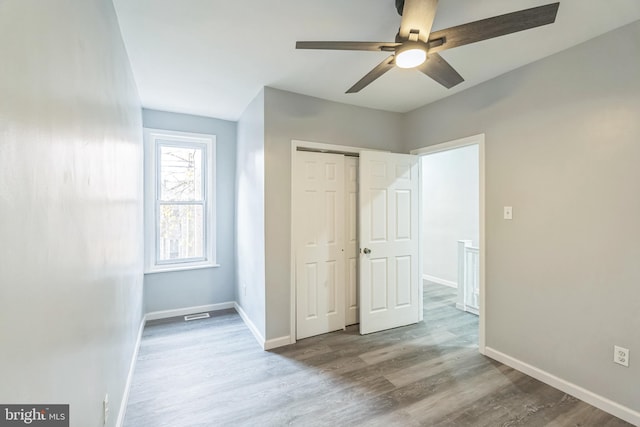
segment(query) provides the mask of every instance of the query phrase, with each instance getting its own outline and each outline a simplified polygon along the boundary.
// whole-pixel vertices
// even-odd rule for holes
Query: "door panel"
[[[345,157],[345,166],[346,170],[345,175],[346,201],[346,232],[347,240],[345,249],[346,267],[346,306],[345,321],[347,326],[358,323],[359,319],[358,302],[358,235],[357,231],[358,187],[358,158],[352,157]]]
[[[360,257],[360,332],[364,334],[414,323],[420,320],[419,233],[419,177],[417,156],[378,152],[361,152],[359,180],[360,196],[360,246],[362,250]]]
[[[340,155],[300,152],[296,152],[294,175],[294,197],[296,201],[293,216],[295,240],[295,262],[297,339],[342,329],[345,325],[345,259],[344,255],[345,239],[345,169],[344,156]]]
[[[370,291],[371,297],[370,312],[376,312],[383,311],[388,309],[388,287],[389,289],[388,277],[387,258],[370,259],[371,282]]]
[[[316,318],[318,314],[318,305],[317,301],[318,295],[317,287],[318,283],[318,274],[317,263],[307,263],[304,265],[306,272],[306,282],[307,290],[306,288],[307,301],[305,319]]]

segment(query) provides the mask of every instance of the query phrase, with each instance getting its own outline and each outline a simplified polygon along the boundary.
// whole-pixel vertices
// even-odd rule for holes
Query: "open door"
[[[417,156],[382,152],[365,151],[360,153],[359,195],[360,201],[360,333],[365,334],[415,323],[420,320],[420,309],[419,210],[419,169]]]

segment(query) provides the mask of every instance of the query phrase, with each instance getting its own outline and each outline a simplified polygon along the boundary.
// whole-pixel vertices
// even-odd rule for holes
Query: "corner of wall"
[[[236,276],[235,290],[237,306],[239,312],[258,340],[264,342],[266,326],[265,313],[266,298],[265,291],[265,223],[264,219],[265,205],[265,170],[265,91],[263,87],[257,94],[240,118],[237,127],[236,175],[235,179],[236,195],[236,222],[235,226]]]

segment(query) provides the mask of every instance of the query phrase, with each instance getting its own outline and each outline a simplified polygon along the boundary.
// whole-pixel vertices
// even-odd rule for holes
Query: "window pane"
[[[202,200],[203,196],[203,149],[194,147],[177,147],[160,145],[160,200],[165,201],[187,201]]]
[[[159,246],[159,261],[163,261],[196,258],[204,258],[204,212],[203,205],[171,205],[164,204],[160,206],[160,226],[158,242]]]

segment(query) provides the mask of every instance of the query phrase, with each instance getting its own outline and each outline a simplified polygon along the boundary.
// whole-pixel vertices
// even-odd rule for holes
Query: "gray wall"
[[[112,3],[104,0],[62,1],[21,0],[0,2],[0,224],[0,403],[69,403],[72,426],[102,427],[102,400],[108,392],[110,403],[109,427],[115,425],[142,317],[142,230],[142,138],[140,104]]]
[[[147,313],[152,312],[235,301],[235,240],[233,231],[235,226],[235,169],[236,147],[236,123],[219,119],[160,111],[143,109],[143,125],[148,128],[210,134],[216,135],[216,210],[216,256],[219,267],[180,271],[144,274],[144,293],[145,309]]]
[[[237,216],[236,229],[237,287],[236,296],[238,302],[263,339],[265,335],[265,233],[264,210],[265,199],[264,152],[264,91],[261,90],[244,112],[238,123],[237,161],[236,174],[236,206]]]
[[[407,149],[486,132],[486,345],[639,412],[640,408],[640,364],[637,359],[640,354],[640,290],[640,192],[638,186],[640,179],[640,78],[640,21],[408,114],[404,142]],[[614,343],[631,349],[631,367],[625,368],[612,363]],[[502,207],[513,206],[513,221],[502,220]]]
[[[295,139],[394,151],[399,151],[399,138],[402,115],[332,102],[266,87],[265,92],[264,108],[265,112],[265,179],[266,291],[266,339],[272,339],[290,335],[290,277],[291,171],[291,140]]]
[[[471,240],[476,248],[479,243],[479,155],[478,144],[451,150],[430,154],[421,158],[423,214],[423,274],[456,285],[458,277],[458,240]]]

